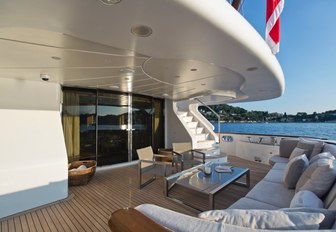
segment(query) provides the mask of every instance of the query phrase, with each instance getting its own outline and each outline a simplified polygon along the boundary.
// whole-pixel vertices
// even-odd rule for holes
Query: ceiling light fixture
[[[166,93],[162,94],[162,96],[166,97],[170,96]]]
[[[136,25],[138,26],[133,26],[131,29],[131,33],[136,36],[141,37],[149,37],[152,33],[152,28],[148,27],[150,26],[142,25]]]
[[[100,0],[103,4],[107,5],[111,6],[109,5],[114,5],[119,3],[122,1],[120,0]]]
[[[115,85],[111,85],[110,87],[109,85],[109,88],[114,89],[119,89],[119,86]]]
[[[258,69],[258,67],[250,67],[245,69],[247,70],[245,71],[254,71]]]
[[[56,56],[52,56],[51,58],[55,60],[61,60],[61,58]]]
[[[191,71],[197,71],[197,69],[196,68],[192,68],[192,69],[189,70]]]

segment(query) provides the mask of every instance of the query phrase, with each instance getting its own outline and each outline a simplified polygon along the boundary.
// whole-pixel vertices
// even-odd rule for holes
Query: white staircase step
[[[197,134],[201,134],[203,131],[204,127],[199,127],[195,128],[191,128],[190,130],[194,135]]]
[[[183,119],[185,122],[192,122],[193,116],[184,116]]]
[[[187,124],[190,129],[193,128],[197,128],[198,122],[188,122]]]
[[[188,112],[184,111],[178,111],[177,114],[182,117],[184,117],[188,116]]]
[[[213,140],[205,140],[201,141],[197,141],[196,149],[205,149],[212,148],[212,145],[216,142]]]
[[[196,140],[197,141],[202,141],[206,140],[209,134],[210,133],[201,133],[199,134],[195,134],[194,136]]]

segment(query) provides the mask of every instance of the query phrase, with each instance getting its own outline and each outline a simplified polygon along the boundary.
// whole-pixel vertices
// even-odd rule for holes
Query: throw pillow
[[[320,153],[314,156],[310,159],[309,164],[311,164],[318,160],[318,159],[325,158],[334,160],[336,158],[329,152],[322,152],[324,153]]]
[[[304,207],[317,208],[323,208],[324,206],[324,205],[321,199],[317,197],[314,193],[310,191],[304,190],[305,191],[300,191],[296,193],[291,201],[290,206],[290,208]]]
[[[320,229],[330,229],[333,225],[336,215],[336,211],[322,208],[311,208],[303,207],[300,207],[296,208],[286,208],[280,209],[286,212],[297,212],[316,213],[320,213],[324,215],[324,219],[323,220],[320,224]]]
[[[324,144],[323,141],[319,141],[315,140],[307,139],[300,138],[298,143],[296,147],[299,148],[307,150],[308,152],[306,153],[308,158],[310,159],[312,157],[320,153],[322,150]]]
[[[303,172],[307,167],[309,162],[305,154],[303,154],[301,155],[296,157],[289,160],[288,164],[286,166],[283,177],[283,181],[285,185],[288,189],[294,189],[300,177]]]
[[[225,210],[214,210],[201,213],[198,217],[206,220],[219,222],[225,224],[230,224],[245,227],[256,229],[272,229],[293,230],[297,229],[306,230],[312,230],[319,229],[320,225],[319,225],[323,220],[325,216],[321,213],[299,212],[288,212],[280,210],[248,210],[230,209]]]
[[[296,188],[296,192],[303,190],[308,190],[314,192],[317,196],[321,198],[330,188],[334,181],[336,176],[336,170],[335,163],[336,165],[336,160],[323,158],[314,162],[310,165],[308,167],[303,173],[297,183]]]
[[[307,150],[296,147],[292,152],[289,158],[289,160],[290,160],[296,157],[306,153],[309,151]]]

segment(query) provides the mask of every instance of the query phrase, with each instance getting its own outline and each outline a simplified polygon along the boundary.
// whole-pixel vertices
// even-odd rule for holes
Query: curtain
[[[80,109],[79,94],[71,92],[64,92],[63,97],[63,117],[62,115],[63,122],[63,127],[66,146],[68,157],[69,162],[75,161],[79,160],[80,148]]]

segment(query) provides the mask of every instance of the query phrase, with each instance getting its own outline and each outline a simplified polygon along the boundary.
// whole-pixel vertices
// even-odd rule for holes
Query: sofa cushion
[[[280,155],[276,155],[272,156],[269,160],[269,164],[273,166],[274,165],[277,163],[288,163],[289,159],[285,157],[281,157]]]
[[[311,164],[317,161],[318,159],[325,158],[334,160],[336,158],[329,152],[324,152],[320,153],[314,156],[310,159],[309,164]]]
[[[272,168],[272,170],[285,170],[285,169],[287,165],[287,163],[276,163]]]
[[[304,171],[296,185],[296,192],[304,190],[308,190],[314,192],[318,197],[322,197],[329,190],[331,186],[334,182],[336,175],[336,166],[335,168],[336,161],[334,160],[322,158],[313,163]]]
[[[295,191],[291,189],[286,188],[283,183],[277,183],[271,182],[264,180],[263,180],[256,184],[255,186],[246,196],[246,197],[259,201],[276,206],[277,207],[282,208],[289,207],[291,199],[292,199],[295,193]]]
[[[328,144],[326,143],[323,148],[322,152],[329,152],[334,156],[336,157],[336,144]]]
[[[309,159],[314,156],[320,153],[322,150],[324,144],[323,141],[322,141],[307,139],[300,138],[298,143],[296,147],[299,148],[306,150],[307,150],[307,152],[306,154]]]
[[[279,151],[279,155],[280,157],[289,158],[290,155],[293,150],[297,145],[299,141],[299,139],[282,139],[280,142]]]
[[[286,212],[297,212],[316,213],[320,213],[324,215],[324,219],[323,220],[320,224],[320,229],[329,229],[332,227],[335,220],[336,215],[336,211],[326,209],[322,208],[313,208],[303,207],[300,207],[296,208],[286,208],[280,209]]]
[[[149,217],[156,222],[173,231],[184,231],[188,232],[199,231],[221,231],[221,224],[209,221],[200,220],[199,218],[194,217],[180,213],[154,205],[150,204],[142,204],[134,208],[141,212],[148,217]]]
[[[290,208],[304,207],[315,208],[323,208],[324,205],[321,199],[316,196],[313,192],[305,190],[304,190],[296,193],[291,201],[290,206]]]
[[[289,160],[290,160],[303,154],[307,154],[308,153],[309,155],[310,151],[309,150],[296,147],[292,152],[289,158]]]
[[[251,199],[247,197],[242,197],[244,198],[241,198],[230,206],[229,209],[266,209],[270,210],[274,209],[278,209],[280,208],[269,204],[252,199]]]
[[[292,189],[294,189],[301,175],[308,165],[309,162],[305,154],[303,154],[301,155],[291,159],[287,165],[283,175],[283,182],[287,188]]]
[[[277,183],[283,183],[283,180],[284,170],[280,170],[274,169],[276,170],[271,169],[266,175],[263,179],[264,180]]]
[[[334,182],[333,186],[331,188],[328,192],[324,199],[324,204],[325,208],[329,208],[333,202],[334,200],[336,204],[336,182]],[[335,208],[336,210],[336,207]]]
[[[299,229],[306,230],[310,230],[319,229],[320,225],[324,218],[324,215],[321,213],[309,212],[288,212],[280,210],[248,210],[230,209],[225,210],[213,210],[204,212],[199,214],[198,217],[206,220],[218,222],[225,224],[231,224],[254,229],[271,229],[292,230]]]

